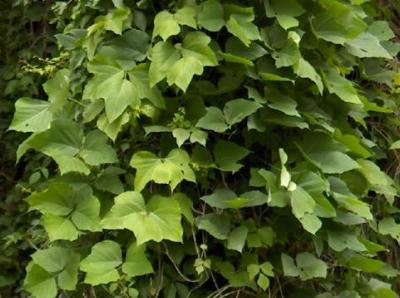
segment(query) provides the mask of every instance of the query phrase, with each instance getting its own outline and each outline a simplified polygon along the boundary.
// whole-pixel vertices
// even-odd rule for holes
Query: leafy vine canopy
[[[26,201],[39,217],[48,239],[31,255],[23,288],[37,298],[71,297],[76,293],[101,297],[304,297],[330,298],[339,297],[397,297],[395,285],[400,268],[391,261],[390,243],[400,240],[397,178],[384,171],[386,162],[399,146],[392,137],[383,139],[376,124],[392,118],[392,125],[398,126],[398,77],[395,60],[400,48],[387,21],[380,19],[378,1],[357,0],[169,1],[56,1],[53,8],[62,18],[55,39],[59,48],[54,55],[67,55],[67,64],[58,68],[42,86],[44,96],[19,98],[15,104],[15,114],[9,129],[27,134],[17,151],[18,160],[29,160],[33,156],[48,165],[50,176],[30,185]]]

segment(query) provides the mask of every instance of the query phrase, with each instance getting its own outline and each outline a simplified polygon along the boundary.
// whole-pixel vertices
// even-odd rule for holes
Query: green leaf
[[[299,220],[305,230],[314,235],[315,235],[317,231],[319,231],[322,226],[322,222],[321,221],[316,215],[312,214],[305,214],[303,217],[299,218]]]
[[[53,113],[57,112],[65,103],[67,99],[69,91],[69,81],[70,83],[69,75],[69,71],[66,69],[62,69],[57,71],[53,78],[52,78],[43,84],[43,88],[48,96],[48,101],[50,102],[50,106],[49,110]]]
[[[307,213],[311,214],[314,212],[315,208],[316,205],[314,199],[301,187],[299,186],[298,185],[294,191],[290,192],[290,196],[292,209],[293,214],[298,218],[302,218]]]
[[[391,150],[400,149],[400,140],[398,140],[396,141],[391,144],[389,149]]]
[[[146,205],[141,194],[137,192],[130,191],[121,194],[115,198],[115,203],[109,212],[102,221],[102,226],[107,229],[129,229],[134,233],[137,240],[138,245],[151,240],[159,242],[165,239],[177,242],[181,242],[183,233],[181,223],[181,211],[179,203],[175,196],[169,197],[164,197],[157,195],[153,196]]]
[[[57,287],[56,282],[51,273],[48,272],[39,266],[32,262],[28,264],[26,269],[27,273],[26,277],[24,281],[24,288],[35,297],[40,298],[53,298],[57,296]]]
[[[295,0],[290,0],[284,3],[277,0],[265,0],[264,2],[266,14],[269,18],[275,17],[283,29],[287,30],[290,28],[299,26],[299,22],[296,18],[304,13],[305,11],[301,5]]]
[[[368,32],[364,32],[355,38],[350,40],[345,43],[345,45],[348,51],[355,56],[362,58],[370,57],[384,58],[391,59],[392,57],[384,47],[380,43],[379,38],[374,35]]]
[[[50,240],[54,241],[59,239],[74,240],[79,236],[78,230],[98,231],[99,227],[99,222],[100,204],[97,198],[93,196],[92,191],[89,187],[85,185],[78,189],[73,189],[69,184],[63,183],[55,182],[50,184],[47,190],[33,194],[27,199],[32,209],[37,210],[44,214],[44,222],[46,230],[48,231]],[[64,227],[65,231],[61,229],[60,226]]]
[[[268,277],[266,275],[262,274],[260,274],[257,280],[257,285],[262,289],[265,291],[269,286],[270,282]]]
[[[146,252],[146,245],[137,245],[136,243],[132,243],[127,250],[126,259],[122,266],[122,271],[128,275],[129,277],[133,277],[140,276],[152,273],[154,271],[151,262],[147,259]]]
[[[233,250],[235,250],[241,253],[244,247],[247,237],[248,232],[248,228],[244,225],[242,225],[232,230],[229,235],[227,241],[227,248]]]
[[[180,31],[180,27],[177,21],[174,16],[174,15],[167,11],[161,11],[161,12],[157,14],[154,20],[154,23],[153,38],[157,36],[161,36],[164,41],[168,39],[171,36],[177,35]]]
[[[137,88],[129,80],[125,79],[125,70],[115,61],[109,61],[107,56],[101,55],[97,55],[93,61],[92,60],[88,66],[88,71],[95,75],[89,82],[85,88],[83,98],[95,99],[102,98],[105,102],[105,108],[108,120],[112,122],[122,114],[128,106],[134,107],[139,105],[139,100]]]
[[[207,231],[210,235],[217,239],[224,240],[228,239],[231,227],[230,219],[227,215],[211,213],[201,216],[195,218],[195,223],[198,229]]]
[[[113,10],[105,16],[104,21],[104,27],[105,29],[113,32],[116,34],[121,35],[124,28],[124,24],[128,19],[131,12],[127,7],[121,6]]]
[[[224,7],[225,15],[229,16],[226,25],[228,32],[235,36],[240,40],[247,46],[249,46],[252,40],[260,40],[260,35],[257,26],[252,23],[255,17],[252,7],[243,7],[235,5],[226,4]]]
[[[51,128],[43,132],[32,135],[24,144],[25,148],[21,154],[25,153],[27,149],[32,148],[45,154],[53,158],[59,166],[61,174],[74,171],[89,175],[89,168],[79,159],[82,158],[90,165],[98,165],[106,163],[111,163],[117,161],[115,152],[111,147],[106,144],[106,139],[100,132],[96,131],[90,132],[84,142],[83,132],[77,123],[63,120],[53,122]]]
[[[399,243],[400,243],[400,224],[396,223],[395,219],[392,217],[387,217],[382,220],[378,222],[378,230],[380,234],[385,235],[389,235]]]
[[[229,128],[225,121],[225,117],[221,110],[215,107],[208,107],[207,110],[206,114],[201,118],[199,120],[196,125],[196,127],[214,131],[220,133],[225,131]]]
[[[196,57],[188,56],[182,58],[173,65],[169,72],[167,76],[167,81],[169,85],[175,84],[185,92],[190,83],[194,75],[201,75],[203,72],[203,67],[200,61],[195,58]]]
[[[215,32],[220,31],[225,24],[223,7],[219,0],[208,0],[200,4],[198,15],[198,21],[199,25],[209,31]]]
[[[57,280],[58,287],[64,290],[75,290],[77,284],[78,278],[78,270],[80,258],[80,255],[69,249],[60,247],[52,247],[42,250],[36,251],[32,256],[33,262],[48,272],[52,273],[52,277]]]
[[[274,52],[272,56],[275,60],[275,64],[277,68],[279,68],[291,66],[296,64],[299,63],[301,56],[298,46],[298,45],[294,40],[290,39],[289,39],[284,47],[278,51]]]
[[[351,81],[348,80],[339,74],[338,72],[331,68],[328,69],[323,72],[324,76],[322,77],[324,78],[325,84],[328,90],[332,94],[336,94],[339,98],[345,102],[350,103],[357,104],[361,104],[361,101],[358,95],[357,91],[354,87]]]
[[[322,94],[324,89],[322,80],[320,76],[315,69],[308,61],[303,58],[300,58],[297,63],[293,65],[294,72],[300,77],[303,78],[307,78],[314,82],[318,89],[320,93],[321,94]]]
[[[249,116],[253,114],[263,106],[258,103],[249,100],[241,99],[235,99],[226,103],[224,107],[223,112],[225,118],[226,124],[230,127],[233,125],[242,121]]]
[[[166,77],[169,71],[173,66],[181,57],[180,52],[169,42],[158,42],[151,50],[151,64],[149,70],[149,76],[150,86],[152,87],[162,80]]]
[[[164,158],[159,158],[152,153],[147,151],[139,151],[134,154],[130,162],[130,166],[136,169],[135,184],[135,191],[142,191],[148,182],[153,181],[159,184],[169,184],[172,190],[183,180],[194,182],[196,182],[194,173],[189,165],[190,161],[190,158],[186,151],[179,149],[174,149]]]
[[[186,25],[193,28],[197,28],[195,17],[195,11],[192,7],[185,6],[177,11],[174,15],[167,11],[162,11],[155,16],[154,23],[153,38],[157,36],[161,36],[161,38],[165,41],[171,36],[178,35],[181,30],[179,25]]]
[[[24,97],[17,100],[15,104],[15,113],[11,124],[9,129],[22,132],[38,132],[43,131],[50,128],[50,124],[53,118],[52,114],[49,110],[50,104],[49,102],[26,97]]]
[[[295,277],[299,276],[299,271],[294,261],[291,257],[284,253],[282,253],[281,255],[281,259],[282,265],[284,276]]]
[[[300,279],[304,281],[307,280],[315,278],[326,278],[327,274],[327,267],[326,263],[321,260],[318,259],[313,255],[307,252],[303,252],[305,253],[301,253],[296,256],[296,261],[299,272]]]
[[[245,148],[240,146],[235,143],[227,141],[219,140],[215,146],[213,151],[215,159],[215,162],[217,166],[221,171],[236,172],[240,169],[243,165],[237,162],[239,161],[247,156],[251,152]]]
[[[129,122],[130,117],[128,113],[125,112],[115,120],[112,122],[109,121],[106,115],[107,114],[102,114],[99,118],[97,122],[97,127],[107,135],[111,140],[115,141],[119,133],[122,129],[125,124]]]
[[[105,240],[98,243],[93,246],[90,254],[86,258],[81,261],[80,265],[80,269],[84,272],[86,272],[86,274],[84,282],[93,285],[106,284],[118,280],[119,274],[116,268],[122,264],[122,255],[121,250],[119,244],[113,241],[109,240]]]
[[[79,236],[79,232],[76,228],[74,224],[67,218],[60,216],[52,214],[46,214],[42,216],[43,224],[48,235],[50,241],[62,240],[66,240],[71,241],[76,240]]]
[[[243,195],[238,196],[232,191],[228,189],[217,189],[213,194],[201,197],[200,199],[204,201],[212,207],[217,208],[223,209],[234,208],[239,208],[252,207],[262,205],[266,203],[268,198],[265,194],[259,191],[251,191],[241,194]]]
[[[311,21],[312,28],[317,37],[330,42],[343,45],[348,40],[356,37],[367,28],[367,24],[362,19],[358,11],[351,6],[336,0],[323,0],[319,1],[324,10],[314,16]]]
[[[331,248],[336,251],[342,251],[346,249],[349,249],[355,251],[362,251],[366,250],[364,245],[358,240],[356,235],[354,232],[348,231],[329,231],[328,234],[328,243]]]
[[[185,92],[195,74],[199,75],[203,73],[204,67],[209,66],[214,66],[218,64],[216,57],[212,49],[208,46],[211,40],[205,33],[198,31],[187,33],[182,44],[176,44],[175,47],[169,42],[159,42],[152,48],[151,57],[152,62],[149,71],[150,85],[153,86],[166,77],[169,85],[175,84]]]
[[[89,132],[86,136],[79,154],[86,163],[93,166],[100,165],[106,163],[114,163],[118,161],[114,148],[107,144],[107,138],[104,134],[97,130],[93,131]]]
[[[319,134],[309,134],[305,135],[304,140],[301,144],[297,144],[299,149],[306,159],[307,159],[312,163],[319,168],[325,173],[331,174],[336,173],[342,173],[350,170],[359,168],[358,164],[346,154],[341,151],[346,150],[338,143],[337,143],[327,135],[318,133]]]

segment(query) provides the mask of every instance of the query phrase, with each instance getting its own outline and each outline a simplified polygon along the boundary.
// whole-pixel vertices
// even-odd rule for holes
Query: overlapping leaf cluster
[[[400,237],[397,202],[397,174],[390,176],[382,168],[390,157],[397,155],[395,133],[383,132],[379,124],[397,126],[399,77],[394,59],[400,48],[388,23],[378,18],[377,2],[361,0],[269,0],[257,1],[91,1],[66,4],[65,10],[75,12],[64,31],[56,36],[60,49],[69,54],[69,66],[59,70],[43,86],[46,98],[20,98],[15,105],[16,110],[10,129],[30,134],[17,150],[18,160],[33,155],[50,162],[50,178],[33,185],[27,200],[31,210],[38,210],[49,241],[31,256],[24,285],[25,289],[35,297],[45,298],[72,291],[117,297],[296,297],[397,297],[395,286],[399,269],[389,250]]]

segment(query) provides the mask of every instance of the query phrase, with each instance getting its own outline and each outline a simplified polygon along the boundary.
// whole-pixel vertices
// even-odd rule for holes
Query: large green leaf
[[[93,196],[92,191],[87,185],[82,186],[77,189],[72,188],[69,184],[54,182],[49,185],[48,189],[41,192],[34,193],[27,198],[31,208],[39,211],[44,214],[44,225],[49,234],[50,241],[62,239],[69,240],[75,240],[78,236],[80,230],[99,231],[99,222],[100,204],[97,198]]]
[[[183,232],[181,224],[181,210],[178,200],[174,197],[164,197],[157,195],[153,196],[146,205],[141,193],[129,191],[121,194],[115,198],[115,203],[109,212],[102,221],[102,226],[107,229],[129,229],[134,233],[137,240],[138,245],[151,240],[159,242],[165,239],[177,242],[181,242]]]
[[[31,148],[41,152],[53,158],[57,163],[62,174],[69,172],[79,172],[85,174],[89,174],[89,169],[87,165],[98,165],[106,163],[113,163],[117,161],[116,153],[111,146],[107,145],[105,136],[100,131],[92,131],[84,138],[83,132],[80,126],[76,123],[71,121],[58,120],[53,122],[50,129],[40,133],[35,134],[26,140],[20,148],[17,154],[19,157]]]
[[[27,271],[27,275],[24,282],[24,288],[35,297],[51,298],[56,297],[57,291],[57,287],[64,290],[75,290],[78,279],[79,255],[72,250],[60,247],[49,247],[51,248],[36,251],[32,256],[33,261],[28,264]]]

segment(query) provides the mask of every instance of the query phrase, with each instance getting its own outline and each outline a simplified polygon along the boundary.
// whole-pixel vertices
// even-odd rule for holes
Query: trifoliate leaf
[[[169,184],[172,190],[183,180],[195,182],[195,176],[193,171],[189,165],[190,158],[186,151],[179,149],[174,149],[164,158],[159,158],[151,152],[141,151],[134,154],[130,163],[131,167],[136,168],[135,185],[135,191],[142,191],[148,182],[153,181],[159,184]]]
[[[102,226],[107,229],[129,229],[134,233],[137,240],[138,245],[151,240],[158,242],[164,239],[177,242],[181,242],[183,233],[181,223],[181,211],[179,203],[174,197],[164,197],[157,195],[153,196],[146,205],[141,193],[129,191],[121,194],[115,198],[115,203],[109,212],[102,221]]]
[[[35,193],[28,197],[28,202],[32,209],[38,210],[45,215],[44,222],[46,230],[48,229],[50,240],[54,241],[59,239],[74,240],[78,237],[78,230],[98,231],[99,227],[99,222],[100,204],[97,198],[93,196],[92,191],[88,186],[84,186],[75,191],[69,184],[63,183],[55,182],[50,184],[47,190],[41,192]],[[65,234],[60,227],[60,226],[65,226]],[[57,223],[59,226],[60,231],[57,231]]]

